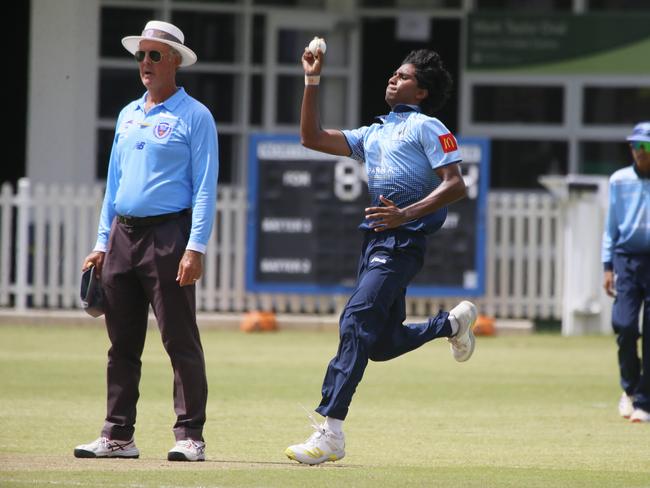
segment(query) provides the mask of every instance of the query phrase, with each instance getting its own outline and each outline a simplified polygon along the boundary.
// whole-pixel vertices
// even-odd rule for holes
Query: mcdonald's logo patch
[[[457,143],[455,137],[450,133],[439,136],[439,140],[441,144],[444,153],[455,151],[458,149]]]

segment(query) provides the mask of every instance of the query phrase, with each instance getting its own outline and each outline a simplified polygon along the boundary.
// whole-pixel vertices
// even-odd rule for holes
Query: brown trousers
[[[113,221],[101,278],[105,294],[105,321],[111,344],[108,354],[107,377],[107,415],[101,436],[119,440],[128,440],[133,437],[141,373],[141,358],[146,336],[149,305],[153,308],[166,352],[170,357],[174,374],[174,407],[177,419],[173,429],[176,440],[192,439],[203,440],[202,432],[206,417],[207,383],[203,351],[196,321],[195,285],[180,287],[176,279],[179,264],[188,240],[192,215],[187,214],[152,226],[132,227]]]

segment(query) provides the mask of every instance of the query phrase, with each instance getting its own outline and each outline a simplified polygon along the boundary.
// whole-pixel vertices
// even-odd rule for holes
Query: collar
[[[398,104],[393,107],[392,111],[388,114],[374,117],[382,123],[383,123],[393,114],[402,114],[412,112],[421,113],[421,109],[418,105],[404,104]]]
[[[398,104],[391,110],[395,113],[401,113],[414,111],[420,113],[421,113],[421,109],[418,105],[404,104]]]
[[[172,111],[179,105],[181,101],[186,95],[185,91],[183,87],[178,87],[175,93],[157,106],[163,106],[168,110]],[[145,92],[139,100],[137,106],[138,109],[144,111],[144,106],[146,102],[146,97],[148,92]]]
[[[650,179],[650,171],[643,171],[638,167],[636,163],[633,163],[633,168],[637,176],[641,179]]]

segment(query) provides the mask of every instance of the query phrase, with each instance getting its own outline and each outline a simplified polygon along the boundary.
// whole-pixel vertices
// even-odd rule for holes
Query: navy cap
[[[95,275],[95,266],[91,266],[82,273],[80,292],[81,303],[84,310],[90,315],[95,318],[104,314],[104,299],[103,290],[101,284]]]
[[[636,125],[633,130],[632,134],[625,139],[628,141],[641,141],[650,142],[650,121],[644,121],[646,122],[641,122]]]

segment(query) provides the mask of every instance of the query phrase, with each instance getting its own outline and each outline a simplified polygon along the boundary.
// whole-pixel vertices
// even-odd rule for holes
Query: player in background
[[[353,130],[325,130],[320,127],[318,101],[320,76],[324,59],[323,51],[306,49],[301,59],[306,76],[301,112],[301,142],[306,147],[330,154],[352,157],[366,165],[371,203],[360,226],[364,239],[358,270],[357,284],[340,317],[340,340],[337,354],[328,365],[322,388],[322,400],[316,411],[326,418],[321,425],[312,418],[315,431],[304,443],[290,446],[284,452],[289,458],[309,465],[343,459],[345,443],[342,428],[354,393],[363,376],[368,360],[387,361],[415,349],[436,338],[448,337],[454,358],[460,362],[467,361],[474,351],[475,341],[472,329],[477,317],[476,306],[465,300],[448,312],[440,312],[425,323],[406,324],[405,296],[408,285],[423,265],[427,236],[436,232],[445,221],[447,205],[466,196],[466,188],[459,166],[461,158],[456,140],[442,122],[431,116],[447,99],[452,81],[438,54],[428,50],[412,51],[389,78],[384,98],[392,110],[376,123]]]
[[[620,383],[623,391],[619,401],[619,414],[633,422],[650,422],[650,120],[636,125],[628,138],[634,163],[617,171],[610,177],[609,190],[609,205],[602,245],[602,260],[604,264],[604,287],[609,296],[615,297],[612,313],[613,328],[617,336]],[[643,303],[642,360],[638,355],[639,324],[639,314]]]

